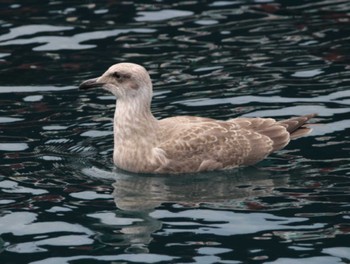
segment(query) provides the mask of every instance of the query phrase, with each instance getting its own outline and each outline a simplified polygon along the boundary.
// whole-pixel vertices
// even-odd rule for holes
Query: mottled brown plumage
[[[128,171],[144,173],[183,173],[216,170],[229,169],[244,165],[251,165],[257,163],[271,153],[286,146],[290,140],[304,135],[310,132],[310,128],[306,128],[303,124],[316,115],[312,114],[279,121],[269,118],[237,118],[224,121],[207,118],[188,116],[179,116],[156,120],[149,109],[152,97],[152,83],[148,73],[142,66],[130,63],[120,63],[110,67],[101,77],[85,81],[79,87],[85,89],[100,86],[114,94],[118,99],[116,106],[114,121],[114,163],[119,167]]]

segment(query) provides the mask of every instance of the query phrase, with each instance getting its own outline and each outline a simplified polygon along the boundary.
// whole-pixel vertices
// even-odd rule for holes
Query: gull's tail
[[[303,136],[311,132],[311,128],[304,125],[308,122],[308,121],[317,115],[318,114],[307,114],[309,115],[300,116],[280,121],[278,123],[284,126],[290,134],[290,138],[293,139]]]

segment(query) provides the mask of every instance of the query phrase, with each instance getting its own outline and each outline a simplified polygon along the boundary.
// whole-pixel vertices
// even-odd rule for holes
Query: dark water
[[[350,2],[346,0],[240,1],[83,1],[6,1],[0,4],[0,263],[147,263],[350,263],[350,32]],[[113,97],[99,90],[79,92],[76,86],[83,80],[100,75],[109,65],[123,61],[130,61],[144,65],[151,73],[154,84],[153,112],[158,118],[181,114],[201,115],[223,119],[244,115],[283,118],[293,115],[317,112],[313,133],[292,143],[284,150],[253,167],[224,172],[177,176],[151,176],[130,174],[114,168],[111,159],[113,145],[111,120],[115,102]]]

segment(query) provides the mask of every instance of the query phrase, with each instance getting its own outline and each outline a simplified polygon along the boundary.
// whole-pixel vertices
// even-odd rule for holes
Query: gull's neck
[[[157,131],[158,122],[151,112],[150,105],[150,101],[141,100],[145,98],[123,98],[116,101],[116,107],[114,119],[114,130],[115,144],[120,145],[118,146],[126,144],[133,144],[140,147],[145,143],[149,145],[155,144]]]
[[[146,102],[141,100],[134,100],[130,101],[121,99],[116,102],[116,107],[114,119],[114,148],[113,159],[115,164],[120,168],[131,171],[145,171],[149,165],[153,162],[154,156],[154,150],[158,143],[158,122],[152,114],[150,108],[150,102]]]

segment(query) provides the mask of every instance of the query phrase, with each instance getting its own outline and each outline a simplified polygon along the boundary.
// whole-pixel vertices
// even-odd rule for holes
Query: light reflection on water
[[[52,1],[42,4],[31,2],[17,4],[10,1],[0,4],[0,156],[0,263],[110,263],[115,261],[145,263],[296,263],[346,263],[350,261],[349,170],[349,31],[349,2],[339,1],[228,1],[161,3],[107,2],[76,4]],[[223,119],[238,116],[267,116],[279,118],[314,112],[318,113],[311,135],[292,142],[289,147],[256,166],[229,171],[177,176],[158,176],[130,174],[113,167],[111,159],[113,142],[111,121],[115,102],[113,97],[101,91],[78,92],[76,87],[79,82],[102,73],[111,64],[121,61],[131,61],[142,64],[150,71],[154,84],[153,113],[160,118],[180,114],[202,115]]]

